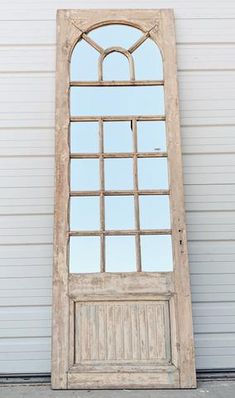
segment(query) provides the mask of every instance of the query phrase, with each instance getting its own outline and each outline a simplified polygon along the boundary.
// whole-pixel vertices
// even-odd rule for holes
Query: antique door
[[[190,291],[183,197],[182,172],[173,11],[169,10],[59,10],[57,24],[56,134],[56,189],[54,251],[52,387],[56,389],[137,388],[195,388],[195,374]]]

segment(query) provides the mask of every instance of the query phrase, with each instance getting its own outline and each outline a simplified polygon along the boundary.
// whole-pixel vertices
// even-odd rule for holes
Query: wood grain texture
[[[53,280],[53,312],[52,357],[52,387],[62,389],[67,388],[68,355],[69,351],[69,308],[67,259],[68,251],[67,247],[68,237],[67,233],[68,229],[69,180],[68,176],[69,162],[68,128],[69,124],[69,107],[68,103],[69,81],[69,59],[71,48],[68,42],[77,38],[77,32],[73,26],[69,26],[62,13],[58,13],[57,34],[57,69],[56,92],[56,179],[55,184],[56,188],[55,197],[55,214],[54,237],[54,257]]]
[[[159,367],[157,372],[130,372],[102,373],[96,372],[78,373],[68,372],[68,382],[71,389],[123,389],[127,388],[134,389],[140,389],[144,388],[148,389],[155,388],[162,388],[166,389],[177,388],[179,387],[179,379],[178,370],[173,366],[167,366],[163,367]]]
[[[174,294],[174,283],[172,277],[172,273],[156,272],[151,273],[143,272],[140,273],[133,272],[129,273],[115,273],[93,274],[69,274],[69,295],[74,298],[78,297],[80,295],[98,295],[102,296],[109,295],[118,296],[122,294],[145,294]]]
[[[161,12],[161,37],[159,37],[159,32],[153,29],[151,32],[151,37],[161,44],[163,49],[164,59],[164,71],[165,83],[164,87],[165,97],[167,139],[167,148],[170,161],[168,163],[170,179],[171,199],[171,214],[173,245],[175,288],[176,290],[176,322],[172,331],[177,340],[178,356],[178,364],[180,371],[180,386],[183,388],[194,388],[196,384],[194,349],[192,322],[192,315],[190,289],[186,227],[184,209],[183,180],[181,152],[181,146],[178,93],[177,76],[176,53],[174,23],[173,10],[165,10]]]
[[[169,342],[170,338],[169,333],[169,314],[167,301],[136,301],[132,302],[126,301],[115,301],[101,302],[76,302],[75,314],[76,364],[86,365],[100,362],[99,367],[101,372],[103,365],[107,367],[110,362],[110,367],[109,371],[113,370],[113,366],[129,364],[136,365],[138,370],[140,366],[152,364],[156,366],[159,362],[166,365],[170,362]],[[86,368],[81,367],[84,372]],[[84,345],[87,349],[83,349]]]

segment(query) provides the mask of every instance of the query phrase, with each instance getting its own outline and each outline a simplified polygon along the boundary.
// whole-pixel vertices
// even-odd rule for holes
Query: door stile
[[[189,273],[187,241],[184,205],[183,180],[183,173],[181,149],[181,142],[177,74],[176,51],[175,38],[174,15],[172,10],[161,10],[161,22],[162,32],[161,39],[164,56],[165,96],[165,104],[166,122],[169,162],[169,172],[170,178],[172,226],[174,265],[174,276],[176,297],[175,305],[177,321],[178,326],[174,333],[179,337],[178,346],[178,364],[180,371],[180,388],[196,388],[195,359],[192,322],[192,310]],[[159,40],[155,31],[151,31],[152,36],[157,41]]]
[[[70,24],[64,13],[57,12],[57,48],[56,71],[56,106],[55,123],[56,127],[55,142],[55,155],[56,159],[55,170],[55,204],[54,227],[54,253],[53,276],[53,314],[52,325],[53,329],[52,338],[52,388],[57,389],[68,389],[67,374],[69,366],[69,330],[70,308],[68,289],[68,240],[69,222],[68,218],[69,212],[69,174],[70,154],[68,137],[69,135],[70,113],[68,100],[70,84],[69,77],[69,63],[72,43],[78,39],[78,34],[77,29]]]

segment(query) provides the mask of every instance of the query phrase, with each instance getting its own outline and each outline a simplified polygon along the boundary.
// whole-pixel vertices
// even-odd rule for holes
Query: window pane
[[[135,64],[136,80],[163,80],[163,65],[161,53],[158,47],[151,39],[147,39],[142,45],[133,52],[133,56]],[[151,60],[151,62],[148,61]]]
[[[141,189],[168,189],[168,179],[167,162],[167,158],[145,158],[143,159],[138,159],[138,166],[139,188]]]
[[[138,140],[138,151],[141,152],[165,152],[166,150],[166,141],[165,122],[137,122]]]
[[[70,237],[70,273],[85,273],[100,272],[100,237]]]
[[[71,191],[88,190],[98,190],[100,185],[99,180],[99,159],[71,159]]]
[[[77,230],[100,230],[100,208],[99,197],[72,197],[70,200],[70,229],[74,231]]]
[[[159,86],[148,86],[116,87],[109,87],[72,87],[70,91],[70,105],[71,115],[76,116],[84,115],[85,116],[89,115],[93,116],[102,115],[150,115],[155,114],[160,115],[164,114],[164,108],[163,87]]]
[[[163,196],[139,196],[140,216],[140,225],[141,229],[170,229],[170,218],[169,197],[165,195]]]
[[[71,123],[70,127],[71,149],[71,153],[95,153],[99,152],[98,139],[98,123],[94,122],[81,122],[77,123]]]
[[[172,245],[171,239],[171,235],[146,235],[141,237],[141,251],[142,267],[142,271],[151,272],[164,272],[173,271]]]
[[[111,196],[109,197],[105,197],[105,221],[106,229],[122,230],[125,229],[135,229],[134,210],[134,198],[130,196]]]
[[[103,62],[103,80],[130,80],[130,76],[129,63],[127,58],[122,54],[118,52],[114,52],[107,55]]]
[[[131,127],[131,123],[129,122],[104,122],[104,151],[107,152],[132,152],[133,150],[132,132]]]
[[[97,28],[88,33],[89,38],[90,37],[105,49],[109,47],[118,46],[123,47],[127,49],[144,34],[141,31],[133,27],[128,26],[121,24],[112,24],[101,27]]]
[[[135,239],[132,235],[131,237],[127,236],[114,236],[110,237],[106,237],[106,245],[105,243],[106,251],[106,272],[131,272],[136,271],[135,245]]]
[[[105,169],[105,190],[124,190],[133,189],[133,159],[105,159],[104,163]]]
[[[97,66],[98,62],[99,54],[96,50],[85,41],[81,39],[77,44],[74,49],[72,54],[70,66],[70,80],[75,81],[81,81],[98,80],[98,70]]]

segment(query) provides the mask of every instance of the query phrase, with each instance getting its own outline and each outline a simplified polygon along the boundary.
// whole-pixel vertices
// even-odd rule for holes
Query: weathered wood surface
[[[63,10],[58,13],[60,22],[57,28],[62,36],[58,44],[58,55],[57,128],[57,182],[56,205],[54,295],[53,388],[141,388],[174,387],[190,388],[195,387],[195,376],[191,308],[186,235],[185,228],[178,100],[176,72],[174,23],[172,10]],[[68,222],[69,176],[68,168],[69,156],[68,142],[69,104],[68,92],[70,87],[68,68],[69,61],[73,48],[80,37],[95,27],[104,25],[111,22],[129,24],[140,29],[157,43],[163,53],[164,65],[164,82],[166,115],[134,116],[70,117],[70,121],[96,121],[100,123],[99,136],[101,189],[101,194],[104,201],[103,138],[102,121],[128,120],[132,121],[135,152],[133,156],[134,162],[134,187],[136,227],[139,231],[139,216],[138,199],[136,128],[136,120],[166,120],[167,131],[170,185],[172,230],[173,244],[174,271],[167,273],[144,273],[140,272],[124,274],[68,274],[67,246],[69,233]],[[101,200],[101,211],[100,226],[104,228],[104,208]],[[106,359],[116,362],[109,366],[112,371],[107,372]],[[154,373],[150,373],[153,356],[156,360]],[[141,271],[141,262],[137,255],[137,270]],[[126,360],[133,362],[132,372]],[[135,243],[139,248],[139,232]],[[101,253],[104,259],[104,246],[101,245]],[[100,81],[102,78],[102,70],[100,61]],[[105,233],[115,234],[117,231],[105,231]],[[71,230],[71,235],[80,233]],[[95,360],[99,360],[104,359],[97,365]],[[167,362],[162,368],[162,360]],[[104,261],[101,270],[105,271]],[[141,231],[146,234],[150,231]],[[120,324],[124,327],[119,330]],[[87,361],[87,365],[81,366]]]

